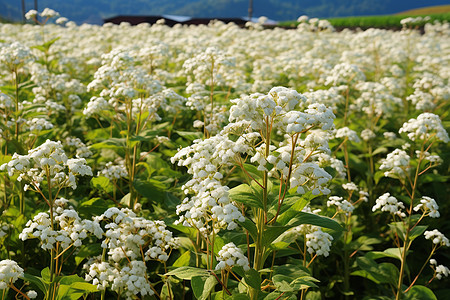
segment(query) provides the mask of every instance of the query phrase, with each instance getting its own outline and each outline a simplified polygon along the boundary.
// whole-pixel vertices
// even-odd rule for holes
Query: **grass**
[[[363,16],[355,16],[327,19],[336,29],[351,28],[359,28],[363,29],[374,28],[397,29],[402,29],[401,20],[408,17],[428,16],[431,17],[430,22],[438,21],[442,22],[445,21],[450,22],[450,5],[444,5],[442,6],[432,6],[418,9],[410,10],[393,15]],[[285,27],[294,27],[298,25],[298,22],[294,21],[279,22],[281,23],[278,25]]]

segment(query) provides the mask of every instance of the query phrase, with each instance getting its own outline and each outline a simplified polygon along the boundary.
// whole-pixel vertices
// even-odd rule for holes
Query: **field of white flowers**
[[[40,24],[0,24],[0,299],[308,299],[448,299],[450,247],[449,197],[450,27],[446,24],[426,24],[424,34],[409,28],[396,32],[376,29],[334,32],[327,22],[303,18],[297,30],[265,29],[259,23],[244,28],[215,21],[207,26],[126,25],[77,25],[61,17],[53,25],[45,22],[56,15],[49,9],[40,13]],[[29,12],[26,17],[34,19],[37,12]]]

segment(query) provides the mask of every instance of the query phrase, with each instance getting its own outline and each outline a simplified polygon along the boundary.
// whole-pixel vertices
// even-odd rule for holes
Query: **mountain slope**
[[[61,15],[79,23],[89,20],[101,23],[101,18],[116,15],[147,15],[176,14],[197,17],[240,17],[248,15],[248,0],[172,0],[168,1],[154,0],[135,0],[131,1],[113,0],[73,0],[69,1],[53,0],[39,0],[38,5],[39,12],[46,7],[50,7],[61,13]],[[292,20],[304,14],[314,17],[326,18],[347,16],[391,14],[411,9],[427,6],[448,4],[448,0],[338,0],[254,0],[253,15],[257,17],[263,15],[276,20]],[[10,19],[21,20],[21,1],[0,0],[0,15]],[[26,0],[26,10],[34,8],[34,1]]]

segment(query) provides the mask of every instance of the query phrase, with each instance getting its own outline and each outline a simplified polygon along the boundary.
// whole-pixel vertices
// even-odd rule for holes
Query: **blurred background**
[[[277,21],[295,20],[302,15],[307,15],[311,17],[326,18],[354,16],[389,15],[412,9],[429,6],[450,4],[448,0],[281,0],[169,0],[165,1],[157,0],[136,0],[132,1],[112,0],[0,0],[0,17],[12,21],[21,21],[24,13],[31,9],[41,11],[47,7],[54,9],[61,15],[77,23],[103,24],[104,19],[120,15],[156,16],[166,14],[177,15],[200,18],[221,18],[252,17],[264,16]]]

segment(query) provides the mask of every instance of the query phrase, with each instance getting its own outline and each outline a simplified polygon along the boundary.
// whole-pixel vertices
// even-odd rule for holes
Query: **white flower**
[[[375,210],[381,209],[381,211],[386,211],[394,215],[397,215],[401,217],[406,217],[405,213],[400,210],[405,208],[403,203],[398,201],[395,197],[389,195],[391,194],[387,193],[383,194],[383,195],[376,199],[376,204],[373,206],[372,211],[377,211]]]
[[[50,18],[54,17],[59,16],[59,13],[55,11],[54,10],[49,8],[45,8],[40,14],[42,17],[46,18]]]
[[[37,297],[37,292],[33,290],[30,290],[26,293],[27,295],[30,299],[33,299]]]
[[[360,142],[360,140],[357,134],[354,130],[352,130],[347,127],[337,129],[335,136],[337,138],[348,138],[348,140],[358,143]]]
[[[22,278],[24,275],[24,271],[15,261],[6,259],[8,260],[4,260],[0,261],[0,290],[3,290],[7,288],[9,284],[11,284],[15,282],[18,278]]]
[[[346,183],[342,185],[342,188],[349,191],[358,191],[358,188],[355,183],[351,182],[347,183]]]
[[[125,166],[123,164],[115,165],[114,166],[113,162],[108,162],[102,170],[98,172],[98,176],[102,176],[106,177],[111,180],[117,180],[128,176],[128,173]]]
[[[436,229],[435,229],[431,231],[426,231],[425,230],[424,235],[426,239],[431,239],[433,243],[434,244],[449,247],[450,245],[449,239]]]
[[[438,218],[440,217],[439,210],[438,212],[439,207],[434,199],[431,198],[426,196],[423,196],[418,205],[414,207],[414,211],[418,211],[421,210],[426,214],[433,218]]]
[[[374,140],[372,139],[376,138],[376,135],[372,130],[368,129],[364,129],[361,133],[361,136],[364,141]]]
[[[402,178],[406,176],[406,172],[409,167],[410,156],[403,150],[396,149],[391,153],[389,153],[385,159],[381,160],[382,165],[378,168],[381,170],[388,170],[383,173],[387,177],[398,177]]]
[[[439,265],[437,266],[436,267],[436,277],[438,280],[442,279],[443,276],[448,277],[449,273],[450,275],[450,269],[443,265]]]
[[[33,10],[29,10],[25,15],[25,18],[28,20],[33,19],[37,16],[38,12],[37,11],[32,9]]]
[[[219,252],[217,257],[218,263],[215,268],[217,270],[230,269],[234,266],[243,266],[244,271],[248,271],[250,268],[248,259],[243,253],[241,249],[237,247],[234,243],[231,242],[223,246]]]
[[[306,242],[307,250],[311,255],[315,252],[318,256],[322,255],[326,257],[330,254],[329,253],[333,238],[330,234],[322,231],[320,227],[312,226],[312,231],[306,234]]]
[[[405,132],[412,141],[421,140],[427,140],[433,136],[437,139],[447,144],[450,140],[447,132],[444,128],[441,121],[437,115],[430,113],[423,113],[416,118],[418,119],[411,119],[407,122],[400,128],[399,133]]]
[[[346,213],[350,213],[353,212],[354,208],[354,207],[349,201],[345,200],[344,201],[342,197],[334,196],[330,196],[328,201],[327,202],[327,206],[329,207],[333,205],[334,205],[339,209]]]

